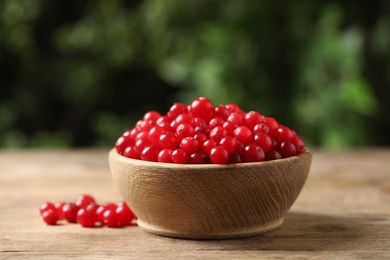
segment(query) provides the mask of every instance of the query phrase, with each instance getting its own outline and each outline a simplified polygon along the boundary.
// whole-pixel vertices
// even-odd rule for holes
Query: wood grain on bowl
[[[151,162],[131,159],[121,156],[114,149],[109,152],[110,167],[115,182],[124,198],[138,217],[138,223],[144,230],[155,234],[174,237],[198,239],[208,239],[246,237],[261,234],[275,229],[281,225],[285,214],[295,201],[303,187],[309,172],[311,161],[311,153],[308,149],[301,155],[279,160],[255,163],[245,163],[222,165],[207,164],[195,165],[188,165]]]

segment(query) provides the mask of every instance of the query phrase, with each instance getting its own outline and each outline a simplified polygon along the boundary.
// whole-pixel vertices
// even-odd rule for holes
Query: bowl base
[[[260,235],[266,233],[270,232],[280,227],[284,221],[283,217],[276,220],[259,226],[244,228],[222,232],[222,231],[209,232],[191,231],[184,231],[167,229],[165,228],[147,223],[139,219],[137,221],[138,226],[142,228],[145,231],[152,234],[162,236],[175,238],[190,239],[206,240],[217,239],[229,239],[242,238]]]

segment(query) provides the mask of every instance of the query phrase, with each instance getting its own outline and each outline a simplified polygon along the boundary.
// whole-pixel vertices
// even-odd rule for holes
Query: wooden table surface
[[[107,156],[108,150],[40,150],[0,151],[0,259],[52,259],[67,258],[116,259],[120,258],[217,259],[251,259],[255,258],[278,259],[390,259],[390,149],[363,149],[365,150],[337,151],[314,150],[311,170],[304,188],[297,200],[286,216],[284,224],[276,231],[260,236],[241,239],[223,240],[185,240],[162,237],[146,233],[137,226],[131,226],[124,228],[83,228],[77,224],[63,224],[55,226],[47,226],[42,220],[39,213],[40,203],[47,201],[71,201],[82,192],[94,195],[98,202],[119,202],[121,197],[114,184],[109,170]]]

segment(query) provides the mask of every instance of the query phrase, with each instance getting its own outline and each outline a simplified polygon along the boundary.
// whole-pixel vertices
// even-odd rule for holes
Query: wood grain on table
[[[42,220],[39,213],[39,205],[46,201],[71,201],[82,192],[94,195],[98,202],[119,202],[122,198],[114,184],[109,170],[107,156],[109,150],[0,150],[0,259],[48,259],[71,258],[109,259],[128,258],[132,259],[147,258],[188,259],[251,259],[255,258],[274,259],[390,259],[390,149],[358,149],[360,150],[336,151],[314,150],[312,167],[304,189],[286,216],[284,224],[276,231],[260,236],[241,239],[223,240],[188,240],[169,238],[148,234],[135,225],[124,228],[83,228],[76,224],[68,224],[64,222],[56,226],[47,226]]]

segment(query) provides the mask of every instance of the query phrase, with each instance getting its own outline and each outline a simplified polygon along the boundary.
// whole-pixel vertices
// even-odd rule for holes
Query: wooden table
[[[83,228],[77,224],[63,224],[55,226],[47,226],[42,220],[38,211],[41,203],[45,201],[73,201],[78,194],[85,193],[93,194],[99,202],[120,201],[121,197],[112,180],[109,170],[107,158],[108,150],[38,150],[0,151],[0,259],[54,259],[75,257],[97,259],[101,258],[112,259],[122,258],[217,259],[237,258],[244,259],[258,258],[277,259],[390,259],[390,150],[382,149],[367,149],[348,151],[330,151],[314,150],[312,168],[305,186],[297,200],[287,215],[284,224],[276,231],[260,236],[242,239],[222,240],[185,240],[162,237],[146,233],[136,226],[121,228]]]

